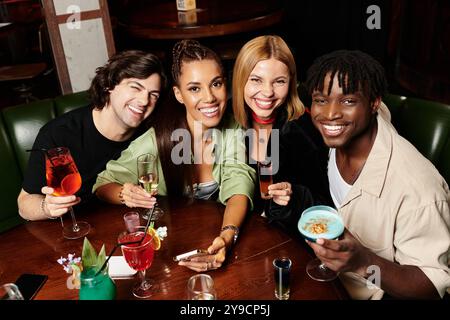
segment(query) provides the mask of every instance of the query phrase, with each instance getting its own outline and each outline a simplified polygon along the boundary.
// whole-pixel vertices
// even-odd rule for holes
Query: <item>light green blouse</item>
[[[246,150],[244,140],[244,134],[243,130],[239,128],[234,119],[227,119],[227,125],[220,129],[212,129],[212,140],[215,145],[214,150],[215,161],[214,161],[212,174],[214,179],[219,185],[219,194],[217,200],[224,204],[232,196],[236,194],[241,194],[247,196],[250,201],[251,210],[253,206],[252,196],[253,197],[256,179],[256,171],[246,164]],[[116,160],[110,160],[107,164],[105,170],[98,175],[95,185],[93,187],[93,192],[101,186],[110,183],[114,183],[123,184],[127,182],[138,184],[137,167],[137,159],[139,155],[146,153],[158,154],[156,136],[154,128],[150,129],[131,143],[128,148],[121,152],[121,156]],[[160,160],[158,156],[157,167],[159,179],[158,190],[158,195],[167,195],[167,190]]]

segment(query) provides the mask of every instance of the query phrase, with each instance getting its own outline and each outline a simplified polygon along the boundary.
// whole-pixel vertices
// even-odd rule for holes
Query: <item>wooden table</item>
[[[44,63],[31,63],[27,64],[23,64],[3,66],[0,67],[0,82],[5,81],[30,80],[34,78],[43,73],[46,69],[47,65]]]
[[[268,224],[265,218],[251,214],[243,227],[237,244],[229,254],[226,264],[219,269],[207,272],[214,278],[218,299],[223,300],[274,300],[273,259],[280,256],[289,256],[293,262],[291,277],[291,299],[347,299],[348,295],[338,280],[327,283],[318,282],[311,279],[305,273],[305,265],[312,257],[304,242],[291,237],[275,226]],[[60,220],[31,222],[15,228],[0,235],[0,284],[15,281],[21,273],[34,273],[48,275],[48,280],[34,299],[52,299],[73,300],[78,299],[78,290],[69,290],[66,285],[67,275],[56,259],[71,253],[81,256],[83,239],[67,240],[62,237]],[[197,273],[184,267],[178,266],[171,257],[196,248],[206,248],[218,233],[222,222],[223,207],[215,202],[203,201],[195,201],[190,204],[180,201],[160,199],[159,203],[166,213],[156,226],[164,225],[168,227],[168,236],[162,243],[161,249],[155,252],[153,264],[147,272],[147,276],[153,278],[158,286],[158,292],[150,300],[185,299],[187,294],[185,290],[188,278]],[[78,219],[88,221],[92,228],[88,236],[89,240],[98,251],[104,242],[108,253],[116,242],[117,236],[124,229],[123,214],[131,209],[121,206],[117,206],[100,203],[83,210],[75,207],[75,212]],[[115,280],[117,288],[117,299],[134,299],[131,290],[136,279]],[[120,255],[120,249],[114,255]]]
[[[162,40],[213,37],[253,31],[272,26],[281,22],[283,14],[282,2],[276,0],[268,0],[264,1],[254,0],[196,0],[197,5],[195,10],[185,11],[177,11],[175,0],[162,0],[156,1],[138,0],[132,2],[122,1],[123,4],[116,4],[113,12],[116,16],[118,26],[123,27],[130,36],[143,39]]]

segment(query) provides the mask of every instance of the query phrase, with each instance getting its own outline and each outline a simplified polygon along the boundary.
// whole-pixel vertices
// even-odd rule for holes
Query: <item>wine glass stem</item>
[[[156,190],[154,193],[153,191],[151,195],[157,199],[157,194],[158,194]],[[154,205],[154,207],[157,207],[158,205],[157,200]]]
[[[74,232],[76,232],[80,231],[80,229],[75,218],[74,212],[72,207],[69,208],[69,213],[70,211],[73,226],[72,227]]]
[[[142,270],[144,271],[139,271],[139,273],[140,285],[141,289],[145,290],[146,288],[145,289],[146,282],[145,284],[146,279],[145,278],[146,270]]]

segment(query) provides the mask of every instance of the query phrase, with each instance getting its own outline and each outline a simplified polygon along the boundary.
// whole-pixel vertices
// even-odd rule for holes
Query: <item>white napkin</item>
[[[133,277],[136,273],[137,271],[133,269],[128,265],[123,256],[112,256],[109,261],[109,274],[111,278],[128,278]]]

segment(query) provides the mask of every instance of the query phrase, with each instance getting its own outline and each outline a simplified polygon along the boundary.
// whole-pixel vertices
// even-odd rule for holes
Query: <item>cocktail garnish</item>
[[[328,231],[328,227],[329,219],[321,218],[315,218],[311,219],[305,224],[303,228],[304,230],[313,234],[320,234],[325,233]]]
[[[72,273],[72,275],[67,279],[68,288],[73,289],[71,288],[79,289],[80,287],[80,275],[83,268],[81,261],[81,257],[76,257],[75,254],[68,254],[67,258],[61,257],[56,261],[61,265],[62,265],[66,273]]]
[[[151,235],[152,238],[151,243],[152,247],[155,251],[160,249],[161,245],[161,241],[167,236],[167,228],[165,225],[164,227],[160,227],[155,230],[153,227],[149,227],[147,231],[148,234]]]

